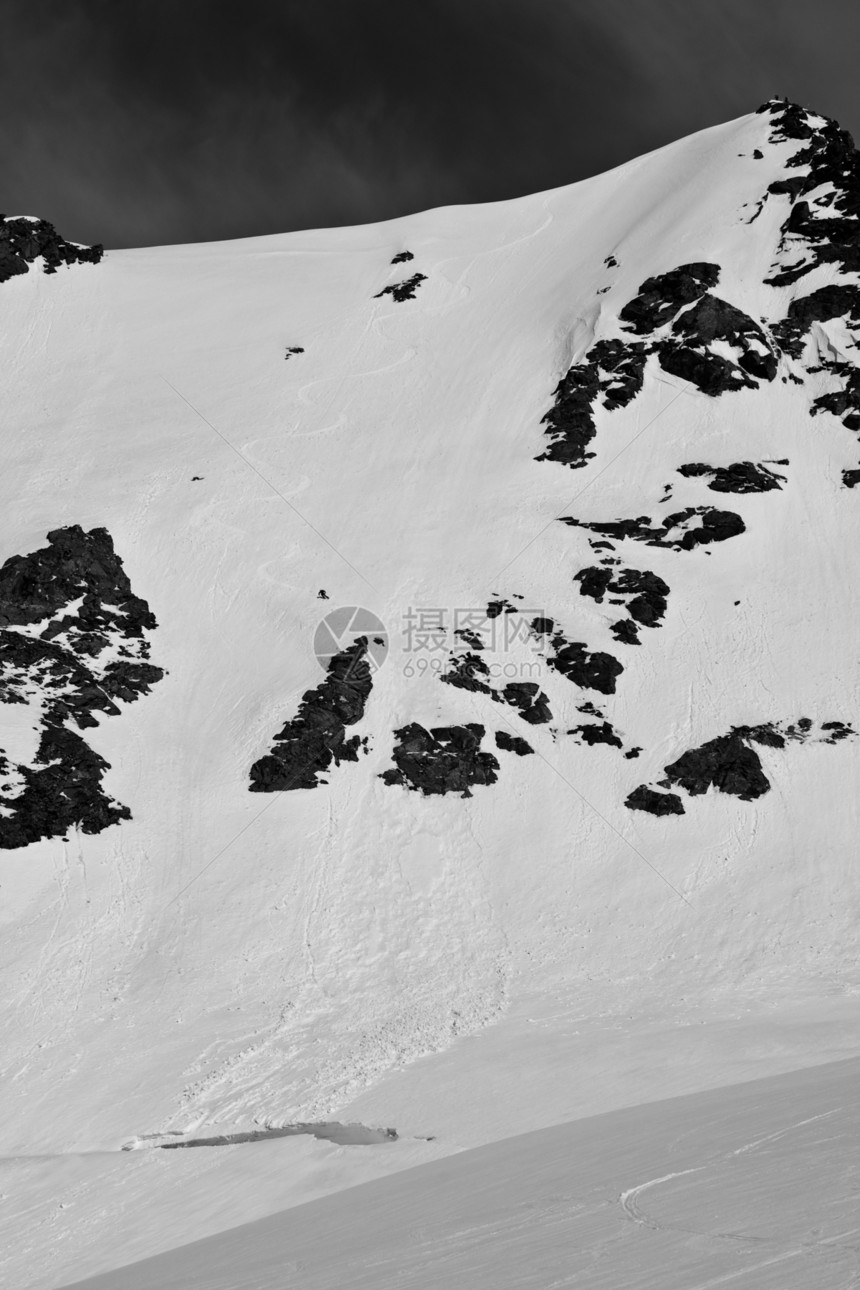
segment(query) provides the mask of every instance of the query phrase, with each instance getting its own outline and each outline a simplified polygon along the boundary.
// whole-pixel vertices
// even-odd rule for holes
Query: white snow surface
[[[590,1290],[703,1290],[725,1285],[751,1290],[783,1290],[813,1286],[825,1290],[845,1290],[857,1284],[858,1242],[855,1150],[860,1114],[856,1093],[860,1062],[853,1060],[610,1113],[511,1138],[295,1209],[78,1284],[78,1290],[340,1290],[340,1286],[386,1290],[407,1285],[426,1290],[447,1285],[493,1290],[499,1287],[581,1287]]]
[[[857,442],[830,413],[810,419],[810,389],[788,382],[711,399],[649,364],[644,391],[627,409],[597,413],[596,457],[581,471],[533,459],[547,446],[540,424],[558,380],[650,275],[696,260],[722,265],[719,294],[757,318],[827,280],[822,269],[798,289],[763,286],[785,211],[772,200],[752,225],[748,213],[796,146],[767,144],[768,118],[753,115],[699,134],[574,187],[488,206],[441,209],[378,225],[106,254],[102,264],[14,278],[0,287],[3,398],[0,559],[38,549],[57,526],[107,527],[135,590],[157,615],[151,660],[168,671],[152,692],[85,735],[111,766],[104,786],[134,817],[104,832],[0,852],[3,1078],[0,1142],[0,1273],[15,1290],[48,1290],[416,1164],[468,1195],[468,1167],[438,1157],[481,1146],[517,1178],[521,1150],[544,1157],[540,1130],[604,1113],[860,1054],[857,843],[860,739],[758,750],[773,789],[754,803],[715,793],[685,800],[685,816],[659,818],[624,808],[625,796],[685,750],[743,723],[860,720],[858,492],[840,487],[840,472],[857,464]],[[542,671],[559,738],[502,706],[410,668],[401,633],[408,610],[474,608],[511,595],[625,664],[615,696],[603,697]],[[314,791],[251,795],[247,772],[322,673],[313,655],[313,631],[325,611],[346,604],[374,610],[393,637],[358,732],[370,750]],[[672,587],[664,626],[626,649],[608,633],[616,611],[580,595],[571,575],[594,560],[588,532],[553,522],[655,514],[668,481],[674,509],[706,503],[738,511],[748,527],[743,537],[684,553],[618,542],[625,563],[657,572]],[[499,754],[499,782],[469,797],[427,797],[382,783],[398,726],[476,723],[526,736],[536,756]],[[329,1117],[398,1128],[399,1142],[364,1148],[293,1138],[224,1149],[120,1151],[151,1134],[225,1132]],[[680,463],[790,458],[782,492],[724,498],[675,473]],[[584,699],[595,699],[639,759],[565,737]],[[674,1171],[642,1128],[641,1182]],[[416,271],[428,275],[411,302],[374,294]],[[722,1285],[723,1253],[707,1277],[660,1285]],[[840,327],[828,323],[818,343],[839,347]],[[407,247],[414,262],[388,266]]]

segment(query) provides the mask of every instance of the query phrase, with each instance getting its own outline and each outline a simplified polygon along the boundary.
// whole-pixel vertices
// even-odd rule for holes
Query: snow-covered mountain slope
[[[853,1147],[858,1127],[856,1088],[860,1064],[854,1060],[624,1110],[515,1137],[311,1204],[80,1283],[79,1290],[272,1290],[290,1284],[309,1290],[393,1290],[405,1284],[426,1290],[449,1284],[473,1288],[574,1286],[595,1290],[697,1290],[727,1284],[766,1290],[837,1290],[856,1282],[855,1165]]]
[[[118,1155],[121,1145],[334,1117],[397,1127],[402,1138],[326,1171],[314,1194],[430,1155],[593,1112],[856,1051],[858,680],[858,373],[857,154],[832,122],[777,102],[579,185],[492,206],[433,211],[382,225],[110,254],[56,273],[18,272],[0,285],[3,382],[0,639],[4,670],[0,819],[4,1064],[1,1170],[15,1284],[46,1287],[126,1260],[107,1244],[124,1206],[152,1216],[169,1187],[203,1198],[186,1240],[285,1205],[283,1178],[249,1209],[224,1203],[241,1149]],[[300,1174],[311,1154],[360,1150],[279,1143]],[[621,1058],[605,1043],[607,1026],[630,1037]],[[695,1038],[720,1021],[725,1044]],[[54,1203],[61,1177],[74,1198]]]

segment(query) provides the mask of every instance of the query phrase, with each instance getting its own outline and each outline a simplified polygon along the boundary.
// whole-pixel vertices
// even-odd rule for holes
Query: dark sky
[[[500,199],[573,182],[703,127],[744,114],[778,93],[837,118],[852,133],[860,130],[860,4],[849,0],[296,0],[0,0],[0,210],[48,217],[66,237],[115,247],[198,241],[376,220],[438,205]]]

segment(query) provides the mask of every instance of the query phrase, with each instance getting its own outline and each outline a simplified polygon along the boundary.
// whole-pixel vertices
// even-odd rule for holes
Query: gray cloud
[[[231,6],[207,0],[6,0],[1,5],[0,81],[2,206],[7,212],[42,214],[69,237],[119,246],[216,239],[319,225],[364,222],[441,204],[493,200],[575,181],[697,129],[750,111],[773,93],[783,93],[838,118],[849,130],[860,121],[860,88],[855,70],[860,14],[848,0],[819,0],[815,7],[795,0],[424,0],[413,7],[398,0],[247,0]]]

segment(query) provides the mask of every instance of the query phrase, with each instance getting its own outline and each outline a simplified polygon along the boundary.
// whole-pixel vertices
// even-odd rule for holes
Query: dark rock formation
[[[674,762],[664,768],[666,777],[670,784],[680,786],[692,795],[704,794],[711,785],[721,792],[734,795],[745,801],[754,800],[770,790],[770,784],[762,770],[760,759],[747,741],[749,736],[738,729],[686,752]]]
[[[103,257],[103,245],[86,246],[66,241],[60,236],[52,224],[45,220],[22,217],[10,217],[0,214],[0,282],[8,281],[12,276],[28,273],[30,264],[40,257],[44,258],[44,273],[55,273],[60,266],[78,263],[98,263]]]
[[[286,348],[285,357],[288,360],[291,356],[304,353],[305,352],[304,347],[294,346]]]
[[[131,816],[129,808],[116,802],[104,793],[101,783],[105,771],[111,768],[106,760],[94,752],[80,736],[60,726],[46,723],[33,766],[19,766],[18,770],[24,786],[13,798],[0,789],[0,804],[13,810],[9,817],[0,815],[0,849],[17,849],[44,838],[63,836],[70,828],[79,827],[85,834],[95,834]]]
[[[745,532],[745,525],[738,514],[709,507],[689,507],[666,517],[660,525],[653,525],[648,516],[609,522],[585,522],[569,516],[559,518],[561,523],[604,534],[617,540],[629,538],[651,545],[679,550],[691,550],[697,546],[724,541]]]
[[[545,637],[551,652],[547,660],[548,665],[582,688],[589,688],[605,694],[614,694],[616,679],[624,670],[620,662],[611,655],[600,651],[589,653],[585,644],[578,642],[568,642],[561,632],[555,630],[553,619],[535,618],[531,624],[534,634]]]
[[[13,766],[0,754],[0,803],[6,810],[0,817],[0,848],[17,848],[40,839],[64,835],[74,825],[92,834],[130,816],[130,811],[107,796],[100,785],[109,764],[67,727],[73,722],[80,730],[98,726],[97,714],[119,716],[118,701],[130,703],[146,693],[165,673],[148,661],[150,647],[143,634],[158,625],[146,602],[134,594],[107,529],[100,528],[87,532],[77,525],[49,532],[47,548],[6,560],[0,570],[0,702],[22,704],[40,701],[41,739],[32,765]],[[122,656],[102,661],[105,652]]]
[[[802,141],[804,145],[786,163],[787,168],[802,172],[771,185],[768,191],[773,194],[785,194],[791,201],[790,211],[782,227],[784,250],[796,246],[804,252],[804,260],[800,265],[768,280],[775,285],[784,285],[797,280],[820,264],[835,264],[844,272],[860,272],[860,244],[857,233],[860,210],[860,159],[850,134],[831,119],[822,118],[787,100],[772,99],[758,110],[772,116],[771,140],[775,142]]]
[[[709,477],[708,488],[713,491],[738,494],[762,492],[781,489],[781,482],[786,482],[785,477],[768,469],[763,465],[747,461],[733,463],[726,467],[716,467],[701,463],[688,463],[678,468],[678,473],[686,477]]]
[[[795,283],[819,266],[828,265],[853,279],[830,284],[791,301],[784,319],[773,327],[773,336],[787,353],[800,359],[813,323],[843,318],[856,344],[860,333],[860,286],[852,276],[860,272],[860,224],[860,158],[849,133],[833,122],[787,101],[773,99],[758,109],[772,117],[771,136],[772,142],[801,141],[804,145],[787,160],[786,168],[794,173],[772,183],[764,197],[787,198],[790,206],[782,225],[774,272],[764,281],[777,288]],[[840,417],[849,429],[860,433],[860,378],[856,365],[839,360],[824,360],[820,367],[806,370],[827,370],[843,382],[842,388],[814,400],[812,414],[827,410]]]
[[[429,731],[417,723],[410,724],[394,732],[398,742],[393,751],[394,768],[382,773],[381,777],[387,785],[401,785],[427,795],[441,795],[458,791],[464,798],[472,796],[470,790],[474,785],[489,785],[496,782],[499,764],[494,755],[480,751],[485,729],[482,725],[474,723],[458,726],[433,728]]]
[[[761,326],[734,306],[716,296],[705,293],[697,303],[680,314],[673,325],[672,335],[681,339],[664,342],[658,346],[659,361],[664,370],[689,380],[705,393],[712,396],[746,386],[755,386],[757,378],[769,382],[774,379],[777,369],[777,358]],[[738,353],[734,363],[710,348],[716,340],[731,347]]]
[[[842,472],[842,481],[844,486],[848,488],[854,488],[860,481],[860,469],[849,469]]]
[[[675,269],[648,279],[641,284],[637,296],[620,310],[619,318],[628,328],[641,335],[654,332],[672,320],[681,308],[697,300],[719,281],[720,269],[719,265],[702,262],[682,265]]]
[[[625,806],[632,810],[644,811],[654,815],[661,816],[671,814],[685,814],[684,807],[680,797],[670,792],[660,792],[651,789],[643,784],[632,791],[625,801]]]
[[[467,628],[455,630],[454,635],[460,639],[473,650],[485,650],[484,642],[478,632]]]
[[[840,721],[829,721],[821,724],[821,730],[828,733],[822,738],[822,742],[834,744],[848,737],[856,735],[856,731],[848,724]]]
[[[505,702],[516,708],[523,720],[532,725],[549,723],[552,719],[547,696],[535,682],[511,682],[506,685],[501,693]]]
[[[391,295],[396,302],[401,302],[414,297],[421,282],[427,280],[426,275],[417,272],[409,278],[399,283],[391,284],[383,288],[374,298],[380,298],[386,295]]]
[[[638,633],[638,627],[636,623],[630,619],[621,619],[610,625],[610,630],[613,636],[619,643],[637,646],[641,644]]]
[[[516,608],[508,601],[503,599],[496,599],[490,601],[487,606],[486,613],[486,617],[491,620],[499,616],[503,613],[513,613],[517,612]]]
[[[599,400],[608,411],[625,406],[632,401],[642,388],[647,351],[644,344],[614,340],[599,340],[586,355],[582,362],[571,367],[555,388],[553,407],[541,418],[551,445],[535,459],[561,462],[573,468],[583,467],[594,454],[587,449],[596,432],[593,411]]]
[[[331,658],[325,679],[320,685],[304,694],[296,717],[287,723],[276,737],[272,752],[255,762],[250,771],[250,792],[270,792],[315,787],[328,781],[317,778],[342,761],[356,761],[362,740],[356,735],[347,740],[345,727],[355,724],[363,717],[366,703],[372,688],[372,673],[367,659],[368,637],[362,636],[346,649]]]
[[[615,747],[622,748],[623,744],[616,734],[612,726],[607,720],[601,724],[585,723],[566,731],[572,735],[579,735],[584,742],[590,746],[600,743],[608,744]]]
[[[509,682],[501,691],[490,685],[490,670],[488,664],[476,654],[468,652],[461,655],[452,655],[449,660],[447,670],[440,676],[440,680],[457,688],[486,694],[495,701],[506,703],[518,709],[520,715],[528,724],[542,724],[552,720],[547,697],[535,682]]]
[[[607,593],[613,593],[613,603],[626,603],[629,618],[613,623],[611,630],[616,639],[625,644],[638,645],[638,625],[658,628],[667,609],[667,599],[670,589],[662,578],[650,571],[636,569],[592,566],[579,571],[573,578],[580,583],[580,593],[601,603]]]
[[[394,256],[390,263],[394,265],[401,263],[412,261],[414,259],[414,255],[406,249]]]
[[[63,633],[75,649],[95,654],[108,643],[107,633],[115,631],[126,637],[140,639],[144,629],[154,629],[156,622],[145,601],[133,594],[130,583],[107,530],[99,527],[86,533],[77,525],[52,531],[47,535],[49,546],[25,556],[12,556],[0,568],[0,627],[30,625],[52,618],[69,603],[82,598],[82,605],[71,614],[53,622],[42,634],[46,640]]]
[[[525,739],[510,734],[503,730],[495,732],[495,741],[498,748],[503,751],[509,751],[521,756],[533,754],[534,750]]]
[[[814,724],[809,717],[801,717],[794,723],[782,725],[773,721],[754,726],[734,726],[730,731],[686,752],[664,768],[665,779],[659,782],[666,788],[677,786],[694,796],[704,794],[712,787],[718,791],[736,796],[744,801],[754,800],[769,792],[771,785],[763,770],[759,756],[752,744],[782,750],[789,741],[805,742],[813,737]],[[817,741],[831,744],[856,734],[852,727],[839,720],[822,723]],[[652,792],[643,786],[637,793],[646,794]],[[636,809],[651,809],[640,803]],[[651,800],[643,796],[642,801]]]
[[[440,681],[461,689],[493,695],[493,690],[489,682],[490,673],[488,664],[481,658],[469,651],[461,655],[451,655],[446,670],[440,677]]]

